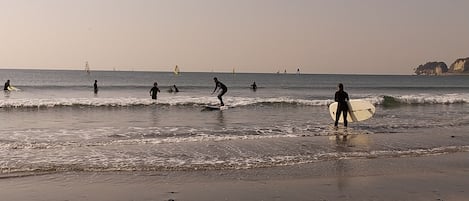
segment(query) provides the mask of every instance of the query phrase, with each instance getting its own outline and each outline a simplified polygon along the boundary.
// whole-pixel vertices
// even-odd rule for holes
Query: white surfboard
[[[204,107],[203,111],[207,111],[218,110],[224,110],[228,109],[228,106],[217,106],[211,105],[208,105],[204,106]]]
[[[19,91],[20,89],[10,85],[8,88],[9,91]]]
[[[363,121],[368,119],[372,117],[375,112],[375,108],[373,104],[372,105],[369,101],[361,100],[350,100],[351,101],[348,101],[349,112],[348,110],[347,121],[350,122],[354,122]],[[332,118],[335,122],[336,117],[336,113],[338,104],[336,101],[329,106],[329,111]],[[341,113],[339,120],[339,122],[343,123],[343,116]]]

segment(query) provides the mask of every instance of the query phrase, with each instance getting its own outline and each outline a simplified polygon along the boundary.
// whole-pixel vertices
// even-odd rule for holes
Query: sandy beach
[[[3,200],[15,201],[34,200],[54,201],[65,200],[75,201],[82,200],[111,201],[152,200],[313,200],[317,201],[332,200],[433,200],[460,201],[469,199],[469,192],[466,188],[469,184],[469,161],[467,152],[421,157],[389,158],[349,160],[345,159],[281,167],[239,170],[209,171],[128,172],[83,173],[71,172],[19,177],[5,177],[0,180],[0,193]]]

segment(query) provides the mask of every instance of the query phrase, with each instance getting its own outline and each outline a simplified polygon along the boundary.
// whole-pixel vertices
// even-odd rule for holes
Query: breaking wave
[[[175,106],[199,106],[217,104],[219,103],[216,97],[208,96],[203,97],[185,96],[176,96],[172,97],[164,97],[157,100],[157,101],[146,98],[121,97],[115,98],[60,98],[10,99],[0,100],[0,108],[40,108],[63,107],[121,107],[144,106],[158,105]],[[389,106],[410,105],[441,104],[458,104],[469,103],[469,94],[444,94],[440,95],[428,94],[418,94],[416,95],[398,95],[400,96],[385,95],[362,97],[360,99],[369,101],[375,105]],[[314,106],[327,106],[334,101],[331,99],[306,99],[287,97],[226,97],[225,102],[231,107],[239,107],[255,105],[269,105]]]
[[[456,104],[469,103],[469,94],[447,94],[437,95],[421,94],[416,95],[412,95],[392,96],[383,96],[379,104],[381,104],[384,106],[391,106],[404,105],[402,104],[408,105],[412,105],[417,104],[421,105],[428,104]]]

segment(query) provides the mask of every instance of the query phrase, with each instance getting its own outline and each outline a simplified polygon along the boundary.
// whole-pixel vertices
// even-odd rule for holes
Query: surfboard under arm
[[[369,101],[361,100],[350,100],[348,103],[349,108],[347,120],[350,122],[354,122],[361,121],[371,118],[375,112],[375,107]],[[336,112],[338,104],[337,102],[333,103],[329,106],[329,111],[332,119],[335,121],[336,116]],[[339,122],[343,122],[343,116],[341,115],[339,119]]]

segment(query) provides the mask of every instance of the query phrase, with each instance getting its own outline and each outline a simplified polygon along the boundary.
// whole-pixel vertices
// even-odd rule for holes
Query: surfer
[[[257,90],[257,86],[255,80],[251,86],[251,88],[254,92],[255,91]]]
[[[346,128],[347,126],[347,116],[348,108],[347,101],[349,101],[349,97],[347,93],[343,90],[344,87],[342,83],[339,83],[338,86],[338,90],[335,94],[335,100],[338,104],[337,108],[336,113],[335,127],[338,127],[338,123],[340,116],[341,112],[343,113],[344,125]]]
[[[157,98],[157,92],[160,92],[159,88],[156,86],[158,86],[157,82],[154,82],[154,86],[152,87],[150,91],[150,95],[153,97],[151,98],[156,100]]]
[[[97,94],[98,93],[98,89],[97,80],[95,80],[94,85],[94,93]]]
[[[4,91],[9,91],[10,84],[10,80],[7,80],[4,86]]]
[[[171,86],[170,87],[168,90],[169,93],[175,93],[179,92],[178,87],[177,89],[176,85],[172,85],[174,86]],[[174,90],[173,88],[174,87]]]
[[[212,95],[217,89],[219,90],[223,90],[217,95],[219,96],[217,96],[220,101],[222,107],[223,105],[224,107],[223,99],[222,101],[222,97],[227,91],[227,87],[215,77],[213,78],[216,85],[214,91],[213,90]]]

